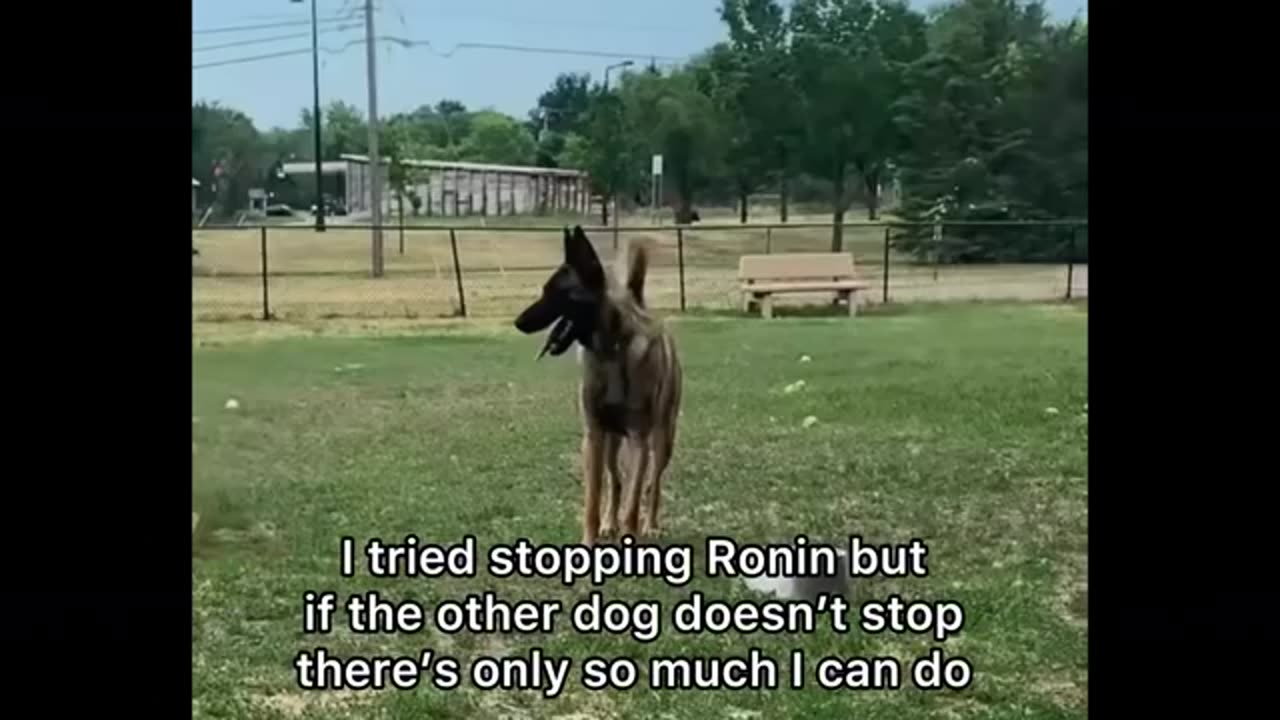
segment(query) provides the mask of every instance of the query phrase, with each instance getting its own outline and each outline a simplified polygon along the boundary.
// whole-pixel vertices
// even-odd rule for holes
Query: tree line
[[[776,0],[720,0],[726,38],[676,67],[634,66],[612,76],[609,88],[583,74],[563,74],[542,94],[524,120],[446,100],[382,119],[380,146],[393,163],[392,182],[402,189],[413,179],[397,159],[422,158],[580,168],[591,174],[596,192],[625,204],[650,204],[650,155],[664,155],[664,204],[670,204],[677,222],[689,222],[698,203],[733,202],[745,223],[753,194],[776,194],[778,219],[786,221],[792,202],[822,198],[832,215],[832,249],[842,248],[842,221],[856,203],[873,220],[880,216],[882,189],[892,186],[902,190],[894,215],[909,220],[975,220],[1088,218],[1088,27],[1084,21],[1052,22],[1042,2],[1019,0],[950,0],[921,13],[902,0],[793,0],[788,9]],[[310,111],[303,111],[299,128],[257,132],[244,114],[214,105],[193,106],[193,174],[203,181],[215,159],[223,160],[226,182],[252,183],[281,158],[313,158]],[[948,242],[940,244],[929,230],[904,230],[894,241],[908,251],[940,261],[1035,259],[1057,251],[1050,236],[967,227],[948,231]],[[324,113],[323,157],[366,150],[368,132],[358,109],[335,102]]]

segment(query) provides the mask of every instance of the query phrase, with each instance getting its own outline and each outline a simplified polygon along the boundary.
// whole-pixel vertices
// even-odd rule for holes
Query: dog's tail
[[[627,287],[637,304],[644,308],[644,290],[650,251],[649,243],[637,240],[629,243],[629,252],[627,274]]]

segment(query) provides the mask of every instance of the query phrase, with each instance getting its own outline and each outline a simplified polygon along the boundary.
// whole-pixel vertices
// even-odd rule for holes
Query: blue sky
[[[724,37],[724,28],[717,15],[718,0],[375,0],[377,35],[429,41],[432,47],[401,47],[379,42],[377,61],[380,116],[449,98],[459,100],[472,109],[491,108],[523,118],[541,92],[562,72],[587,72],[596,80],[614,59],[512,52],[503,50],[454,47],[466,43],[552,47],[685,58]],[[301,54],[192,70],[192,98],[218,102],[245,111],[260,129],[297,125],[301,108],[311,105],[310,4],[284,0],[193,0],[193,49],[265,38],[282,39],[193,52],[193,65],[292,50],[309,50]],[[336,54],[321,52],[321,104],[340,99],[367,110],[365,48],[357,43]],[[323,25],[319,45],[335,49],[364,36],[363,21],[353,20],[348,29]],[[364,0],[318,0],[318,16],[322,19],[344,15]],[[1066,18],[1086,8],[1086,0],[1048,0],[1055,17]],[[207,33],[207,29],[302,21],[304,23],[250,31]],[[934,2],[915,0],[920,8]]]

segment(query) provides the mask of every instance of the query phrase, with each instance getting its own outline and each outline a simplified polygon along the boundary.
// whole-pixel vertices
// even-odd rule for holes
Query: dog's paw
[[[599,528],[598,537],[603,540],[609,540],[614,539],[617,535],[617,530],[612,524],[604,524]]]
[[[640,536],[645,539],[656,539],[660,537],[662,533],[661,526],[651,525],[645,522],[640,529]]]
[[[629,512],[625,511],[620,513],[617,522],[619,528],[622,536],[630,536],[634,538],[639,537],[638,527],[641,525],[639,513],[635,511]]]

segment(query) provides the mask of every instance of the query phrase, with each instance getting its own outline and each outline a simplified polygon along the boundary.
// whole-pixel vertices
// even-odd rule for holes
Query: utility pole
[[[325,232],[325,209],[323,188],[320,94],[319,86],[318,36],[316,0],[311,0],[311,20],[313,75],[313,129],[315,172],[315,202],[316,206],[315,221],[315,232]],[[290,0],[294,3],[298,3],[303,0]]]
[[[382,277],[384,273],[382,222],[381,164],[379,156],[378,139],[377,89],[376,70],[376,50],[374,26],[374,9],[372,0],[365,0],[365,18],[367,63],[369,155],[371,179],[370,186],[372,237],[372,273],[374,277]]]
[[[617,251],[618,243],[618,208],[616,198],[616,188],[612,186],[608,197],[603,199],[603,205],[602,212],[604,224],[608,224],[609,204],[614,204],[613,211],[614,216],[613,249]],[[634,60],[626,60],[622,62],[607,66],[604,71],[603,92],[607,96],[609,92],[609,74],[611,70],[633,66]],[[616,162],[616,137],[610,137],[609,145],[610,165],[611,173],[614,177],[610,178],[611,186],[617,182],[617,169],[611,166]],[[616,129],[610,128],[615,131],[610,135],[616,134]]]

